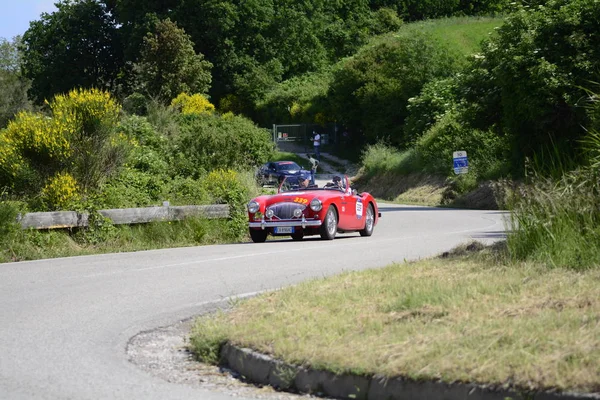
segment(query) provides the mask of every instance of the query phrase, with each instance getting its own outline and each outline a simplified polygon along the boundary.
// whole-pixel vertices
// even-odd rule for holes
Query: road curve
[[[334,274],[346,270],[360,270],[434,255],[470,240],[493,241],[504,238],[504,214],[496,211],[457,210],[380,204],[382,217],[371,238],[362,238],[358,234],[340,235],[333,242],[309,238],[299,243],[286,239],[259,244],[247,243],[89,256],[0,264],[0,399],[206,399],[211,400],[230,399],[226,394],[208,392],[194,387],[169,383],[146,373],[128,361],[125,351],[128,340],[139,332],[170,324],[203,312],[211,303],[227,297],[283,287],[311,278]]]

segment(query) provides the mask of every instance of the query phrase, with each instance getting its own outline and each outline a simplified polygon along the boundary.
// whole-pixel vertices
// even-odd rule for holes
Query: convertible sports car
[[[275,161],[273,162],[269,162],[261,166],[256,173],[256,177],[257,181],[261,186],[266,185],[279,185],[285,177],[301,175],[306,176],[310,175],[310,171],[304,170],[296,163],[292,161]]]
[[[249,221],[249,233],[254,243],[265,242],[268,235],[281,236],[290,236],[295,240],[302,240],[304,236],[315,235],[320,235],[322,239],[330,240],[335,238],[337,232],[359,232],[361,236],[371,236],[380,216],[375,199],[368,193],[359,193],[351,189],[347,177],[339,175],[321,175],[317,174],[312,176],[294,176],[286,177],[279,187],[277,194],[260,196],[250,201],[247,206]]]

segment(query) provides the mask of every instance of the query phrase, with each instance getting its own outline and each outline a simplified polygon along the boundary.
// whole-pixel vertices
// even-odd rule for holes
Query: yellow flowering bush
[[[6,130],[0,132],[0,186],[9,186],[9,184],[19,173],[23,167],[23,158],[16,150],[14,143],[14,139],[8,135]]]
[[[192,95],[185,93],[180,93],[176,98],[172,100],[171,105],[173,107],[180,110],[182,114],[200,114],[207,113],[209,114],[215,112],[215,106],[209,102],[207,98],[202,95],[197,93]]]
[[[120,135],[116,128],[121,109],[119,104],[106,92],[95,89],[77,89],[63,95],[58,95],[48,104],[52,114],[24,112],[18,114],[0,134],[0,185],[11,188],[23,195],[41,195],[49,205],[60,207],[76,195],[70,191],[81,191],[78,195],[95,188],[123,162],[127,148],[132,145],[122,132]],[[64,171],[63,175],[55,175],[57,171]]]
[[[305,111],[301,105],[297,102],[293,102],[290,108],[289,107],[290,116],[293,118],[299,118],[304,111]]]
[[[10,122],[4,133],[5,139],[5,144],[10,147],[12,152],[25,153],[41,161],[59,161],[68,158],[72,153],[67,137],[71,130],[69,126],[60,121],[39,114],[28,112],[21,112]]]
[[[69,127],[72,133],[87,135],[98,134],[98,125],[113,126],[117,123],[121,109],[120,105],[113,99],[109,93],[96,89],[74,89],[67,94],[56,95],[50,105],[54,119],[64,121],[65,125]]]
[[[40,194],[41,200],[47,209],[56,210],[65,209],[80,199],[77,182],[73,176],[65,172],[60,172],[48,180],[46,184],[43,188]]]

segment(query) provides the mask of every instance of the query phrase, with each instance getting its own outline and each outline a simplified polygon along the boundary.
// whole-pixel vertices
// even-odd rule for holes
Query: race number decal
[[[363,210],[363,205],[361,199],[358,199],[356,205],[356,215],[357,219],[361,219],[362,218]]]
[[[297,197],[295,198],[294,198],[293,202],[306,205],[307,203],[308,205],[308,199]]]

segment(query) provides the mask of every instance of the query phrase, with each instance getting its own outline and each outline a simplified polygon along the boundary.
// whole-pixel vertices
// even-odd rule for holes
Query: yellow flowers
[[[49,179],[47,183],[42,190],[40,195],[43,202],[49,209],[63,209],[68,208],[68,206],[79,199],[78,186],[75,178],[68,173],[62,172]]]
[[[104,168],[102,162],[91,162],[94,158],[101,157],[106,146],[115,147],[123,147],[130,142],[124,133],[117,134],[115,129],[121,109],[109,93],[96,89],[77,89],[63,95],[57,95],[48,105],[51,111],[50,117],[41,113],[21,112],[9,123],[6,129],[0,132],[0,183],[9,186],[20,187],[33,195],[40,194],[45,204],[51,208],[63,206],[79,196],[78,191],[92,188],[94,184],[89,177],[100,175],[81,166],[98,165]],[[48,171],[66,171],[45,181]],[[71,175],[69,171],[79,178],[79,182]],[[76,171],[85,171],[78,176]]]
[[[211,113],[215,111],[215,106],[209,102],[207,98],[200,94],[194,94],[190,96],[186,93],[180,93],[176,98],[171,101],[171,106],[176,108],[180,110],[182,114],[196,114]]]
[[[85,129],[87,125],[97,123],[111,125],[117,122],[121,108],[110,95],[109,93],[96,89],[75,89],[65,95],[56,95],[50,106],[54,119],[61,120],[68,126],[76,130]]]

